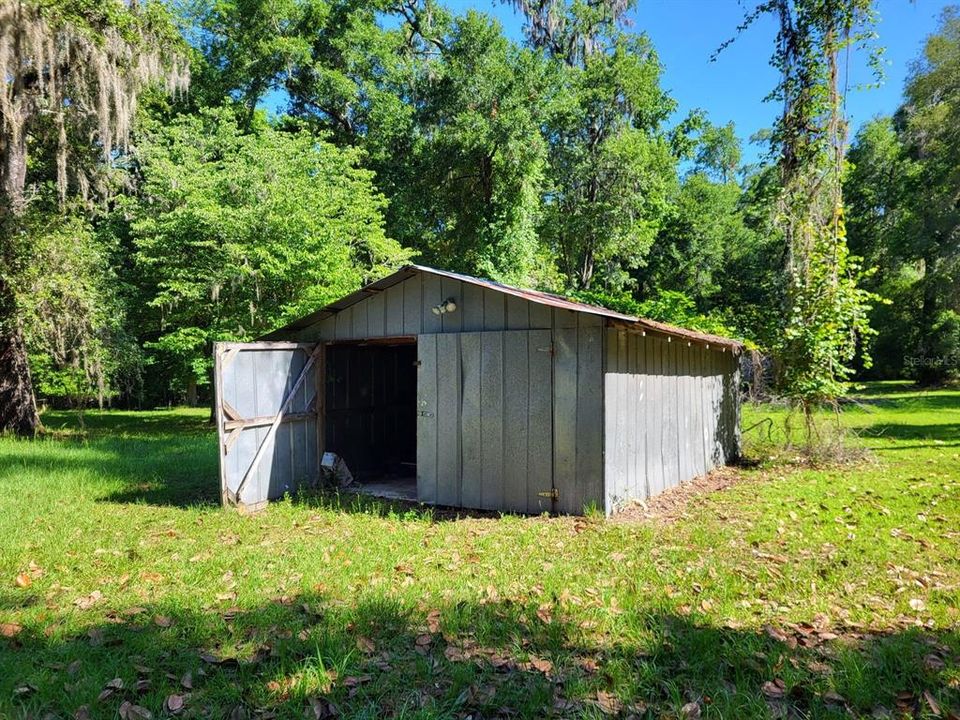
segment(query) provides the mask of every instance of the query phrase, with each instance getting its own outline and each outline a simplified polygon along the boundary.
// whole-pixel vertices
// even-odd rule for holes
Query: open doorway
[[[357,491],[394,498],[416,500],[416,443],[417,351],[415,339],[400,338],[363,342],[337,343],[327,346],[325,382],[325,449],[342,457],[353,475]]]

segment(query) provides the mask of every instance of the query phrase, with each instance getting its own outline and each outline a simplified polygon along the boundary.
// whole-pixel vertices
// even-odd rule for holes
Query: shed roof
[[[295,320],[265,336],[268,339],[285,333],[304,329],[353,305],[419,273],[424,273],[457,280],[493,290],[547,306],[604,317],[620,328],[640,332],[650,332],[711,345],[739,350],[743,347],[742,343],[732,339],[687,329],[614,311],[604,307],[575,301],[558,295],[536,290],[518,288],[490,280],[424,266],[410,264],[385,277],[370,284],[312,313]]]

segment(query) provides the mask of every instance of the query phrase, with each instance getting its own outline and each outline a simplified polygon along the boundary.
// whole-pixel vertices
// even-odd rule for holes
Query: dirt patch
[[[723,467],[669,489],[642,503],[638,502],[628,506],[610,519],[616,522],[656,521],[669,524],[683,517],[694,502],[706,495],[726,490],[736,484],[747,481],[746,477],[738,467]]]

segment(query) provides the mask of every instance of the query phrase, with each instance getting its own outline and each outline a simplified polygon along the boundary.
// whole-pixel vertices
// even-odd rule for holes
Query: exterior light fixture
[[[440,315],[453,312],[458,308],[455,301],[452,297],[445,300],[432,308],[433,314]]]

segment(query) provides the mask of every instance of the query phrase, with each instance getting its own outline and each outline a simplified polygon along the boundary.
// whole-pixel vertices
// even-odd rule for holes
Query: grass
[[[203,410],[87,413],[83,432],[72,414],[48,412],[43,419],[55,436],[31,443],[0,437],[0,718],[91,717],[168,717],[250,718],[395,717],[399,718],[560,717],[707,717],[711,718],[946,717],[960,709],[960,391],[918,392],[903,384],[876,384],[842,414],[873,458],[855,467],[812,469],[771,462],[763,426],[745,434],[752,455],[762,461],[730,489],[694,498],[677,521],[605,521],[594,518],[457,517],[370,500],[329,496],[283,501],[252,517],[219,509],[214,438]],[[782,413],[774,408],[746,408],[744,427],[770,415],[779,431]]]

